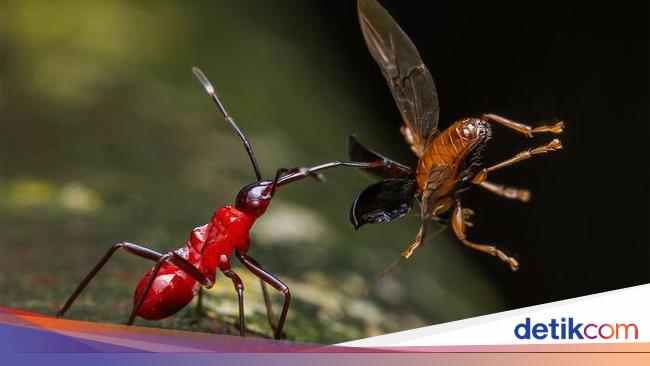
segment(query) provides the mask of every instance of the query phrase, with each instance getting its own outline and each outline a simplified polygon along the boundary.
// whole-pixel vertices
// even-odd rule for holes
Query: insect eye
[[[250,206],[253,208],[258,208],[260,204],[261,203],[257,200],[254,200],[250,201]]]

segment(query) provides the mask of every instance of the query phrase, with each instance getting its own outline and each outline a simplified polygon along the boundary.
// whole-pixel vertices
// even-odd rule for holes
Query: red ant
[[[148,271],[140,281],[135,292],[132,311],[125,325],[131,325],[137,316],[150,320],[159,320],[174,314],[186,306],[198,294],[197,308],[201,309],[202,287],[209,289],[214,285],[217,268],[232,281],[238,296],[240,335],[245,336],[245,324],[243,310],[243,283],[230,265],[233,253],[244,266],[260,279],[267,311],[267,316],[276,339],[281,337],[291,298],[290,290],[283,282],[262,268],[260,264],[248,255],[249,247],[249,233],[256,219],[264,214],[272,198],[281,186],[310,176],[322,181],[321,171],[340,166],[369,168],[378,164],[336,161],[308,168],[278,169],[272,182],[263,180],[254,154],[250,144],[226,109],[209,81],[199,69],[194,67],[193,72],[210,96],[221,114],[240,137],[251,161],[257,180],[241,189],[235,198],[235,204],[217,209],[209,224],[195,228],[191,233],[189,241],[180,249],[163,254],[140,245],[127,242],[118,242],[113,244],[71,295],[57,314],[58,318],[63,316],[81,292],[118,249],[155,262],[155,266]],[[265,284],[271,285],[285,297],[277,326],[274,322],[270,299]]]

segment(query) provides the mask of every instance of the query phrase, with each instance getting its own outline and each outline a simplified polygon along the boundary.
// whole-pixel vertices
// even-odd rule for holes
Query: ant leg
[[[547,132],[557,134],[562,133],[564,126],[564,122],[558,122],[554,125],[544,125],[533,128],[533,127],[513,121],[503,117],[493,114],[483,114],[481,117],[482,120],[487,121],[493,121],[513,130],[523,134],[529,137],[533,137],[533,133],[538,133]]]
[[[553,139],[552,141],[545,145],[518,153],[518,154],[511,158],[487,168],[485,168],[478,172],[471,182],[478,184],[485,182],[489,173],[494,171],[517,163],[528,159],[535,155],[556,151],[562,148],[561,142],[557,139]]]
[[[275,331],[276,327],[276,322],[273,309],[272,302],[270,298],[266,284],[264,280],[260,279],[260,284],[263,296],[267,314],[267,319],[269,324],[271,328]],[[261,265],[251,257],[247,257],[251,262],[258,267],[261,267]]]
[[[252,273],[265,282],[273,287],[284,295],[284,301],[279,320],[275,328],[274,338],[279,339],[283,335],[282,331],[286,318],[291,300],[291,294],[289,288],[281,281],[271,274],[262,269],[260,265],[255,260],[237,251],[236,254],[241,263],[249,269]]]
[[[146,296],[155,280],[158,273],[162,265],[168,260],[172,257],[171,252],[160,257],[157,262],[149,276],[148,280],[146,284],[136,302],[133,307],[130,315],[125,325],[132,325],[137,315],[139,310],[143,303]]]
[[[270,298],[266,284],[265,280],[260,279],[260,284],[263,296],[267,314],[267,319],[269,324],[271,328],[275,331],[276,327],[276,322],[273,309],[272,302]],[[257,261],[250,257],[247,259],[252,262],[256,266],[261,268],[261,265]]]
[[[170,256],[170,261],[189,275],[198,282],[204,287],[208,289],[212,288],[215,283],[211,280],[191,263],[174,251],[166,254]]]
[[[122,249],[128,252],[149,260],[156,261],[160,259],[163,255],[155,251],[139,245],[126,242],[119,242],[112,245],[91,271],[86,276],[71,295],[63,306],[56,315],[58,317],[64,316],[67,311],[87,285],[109,260],[118,249]]]
[[[271,328],[275,331],[276,327],[276,322],[273,309],[271,300],[268,291],[266,284],[263,280],[260,279],[260,283],[262,291],[266,309],[268,322]]]
[[[484,252],[497,257],[503,261],[509,264],[512,271],[516,271],[518,268],[518,262],[513,258],[508,256],[494,246],[477,244],[466,239],[466,214],[464,213],[459,199],[456,198],[454,210],[452,214],[452,228],[455,234],[460,241],[467,246],[473,249]]]
[[[198,289],[197,296],[196,312],[201,315],[205,314],[204,313],[203,306],[203,289],[202,287]]]
[[[134,321],[152,285],[155,280],[160,269],[165,262],[169,261],[185,272],[198,282],[207,288],[211,288],[214,284],[211,280],[185,259],[175,252],[169,252],[159,258],[156,264],[149,275],[148,280],[137,301],[134,305],[131,313],[125,325],[131,325]]]
[[[118,249],[122,249],[129,253],[136,255],[143,258],[158,262],[165,257],[171,258],[171,261],[203,285],[209,288],[213,286],[213,282],[204,275],[190,263],[186,260],[178,255],[174,251],[165,255],[140,245],[126,242],[119,242],[112,245],[105,254],[98,262],[95,266],[82,281],[68,299],[64,305],[55,316],[60,317],[64,315],[80,294],[94,277],[103,267]]]
[[[531,194],[529,190],[525,189],[515,188],[492,183],[487,181],[482,181],[484,182],[479,183],[479,186],[493,193],[506,198],[511,199],[515,199],[524,202],[529,202]]]
[[[237,293],[238,298],[239,312],[239,316],[240,336],[246,336],[245,328],[244,309],[243,304],[244,286],[239,276],[238,276],[233,270],[229,269],[222,272],[224,275],[232,280],[234,286]]]

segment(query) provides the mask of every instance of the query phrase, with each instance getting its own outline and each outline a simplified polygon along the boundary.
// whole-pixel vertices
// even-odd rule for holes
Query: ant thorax
[[[225,270],[230,268],[230,263],[235,250],[241,253],[246,253],[249,248],[249,232],[255,219],[249,215],[239,210],[233,206],[226,206],[216,211],[212,218],[211,223],[207,225],[205,232],[205,240],[202,249],[202,267],[212,270],[218,268]]]

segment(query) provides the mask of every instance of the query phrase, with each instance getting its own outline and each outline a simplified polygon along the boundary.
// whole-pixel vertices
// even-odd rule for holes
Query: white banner
[[[488,345],[547,344],[642,342],[650,342],[650,284],[581,297],[462,320],[349,342],[341,344],[345,346],[368,347],[403,346]]]

